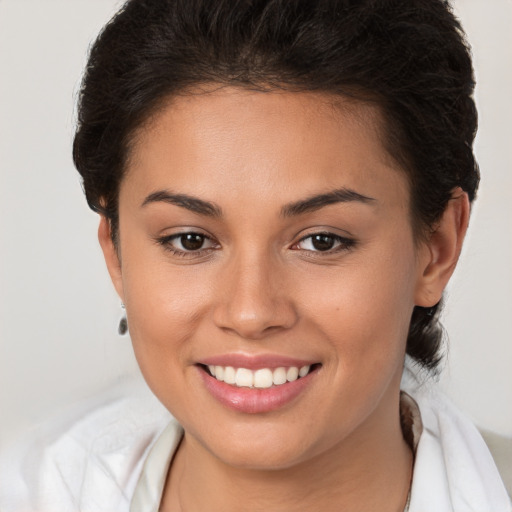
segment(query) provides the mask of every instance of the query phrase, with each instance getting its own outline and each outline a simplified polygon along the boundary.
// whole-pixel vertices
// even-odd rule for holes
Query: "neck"
[[[165,512],[194,512],[204,510],[215,512],[239,511],[243,503],[243,511],[252,512],[270,510],[277,512],[324,510],[342,510],[348,512],[375,510],[382,512],[403,512],[406,503],[412,472],[412,454],[402,435],[399,418],[398,400],[393,418],[386,409],[391,421],[383,422],[380,414],[373,415],[351,435],[327,452],[289,468],[273,470],[258,470],[230,467],[213,455],[194,439],[186,435],[174,460],[165,489],[161,510]]]

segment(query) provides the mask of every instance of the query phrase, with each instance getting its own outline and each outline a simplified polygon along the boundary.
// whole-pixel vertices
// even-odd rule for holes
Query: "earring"
[[[118,332],[120,335],[124,335],[127,333],[128,329],[128,325],[126,315],[120,319],[120,320],[118,328]],[[124,303],[121,303],[122,310],[126,308],[125,307]]]

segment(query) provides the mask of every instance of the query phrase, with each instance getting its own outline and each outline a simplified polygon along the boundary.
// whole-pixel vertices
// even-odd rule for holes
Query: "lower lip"
[[[283,407],[295,399],[312,383],[314,376],[317,372],[313,371],[307,375],[292,382],[288,382],[281,385],[263,389],[233,386],[217,380],[201,368],[198,368],[207,389],[218,401],[229,408],[239,412],[251,414],[264,413],[274,411]]]

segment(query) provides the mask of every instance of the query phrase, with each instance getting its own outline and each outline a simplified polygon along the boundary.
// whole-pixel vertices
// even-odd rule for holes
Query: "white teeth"
[[[275,385],[279,385],[284,384],[287,380],[287,373],[285,368],[284,367],[280,367],[280,368],[275,369],[272,376],[273,384]]]
[[[296,367],[291,367],[287,369],[286,377],[287,381],[291,382],[296,381],[299,375],[299,369]]]
[[[236,368],[229,366],[226,367],[209,365],[208,368],[212,376],[218,380],[239,387],[251,387],[263,389],[281,385],[286,383],[295,381],[299,378],[304,377],[310,372],[311,366],[307,365],[300,368],[296,367],[279,367],[273,370],[268,368],[264,368],[253,371],[245,368]]]
[[[235,384],[236,380],[236,373],[234,368],[232,367],[226,367],[224,371],[224,379],[222,380],[228,384]]]
[[[235,384],[239,387],[252,387],[254,383],[254,377],[252,371],[244,368],[238,368],[236,371]]]
[[[224,376],[224,367],[220,366],[215,366],[215,375],[218,380],[222,381]]]
[[[254,372],[254,387],[259,388],[268,388],[272,386],[273,382],[273,375],[271,369],[261,369]]]
[[[310,366],[304,366],[300,368],[299,372],[299,376],[302,377],[306,376],[309,372],[310,368]]]

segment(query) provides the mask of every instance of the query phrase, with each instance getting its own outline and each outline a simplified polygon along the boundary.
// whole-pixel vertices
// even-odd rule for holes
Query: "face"
[[[282,92],[265,93],[226,88],[213,92],[176,98],[139,131],[120,191],[119,266],[110,261],[111,275],[125,304],[136,357],[150,388],[184,426],[188,440],[229,464],[246,467],[288,467],[371,436],[378,429],[397,420],[399,386],[409,322],[421,285],[424,257],[415,244],[411,227],[408,181],[385,152],[378,135],[378,113],[365,106],[345,103],[318,94]]]

